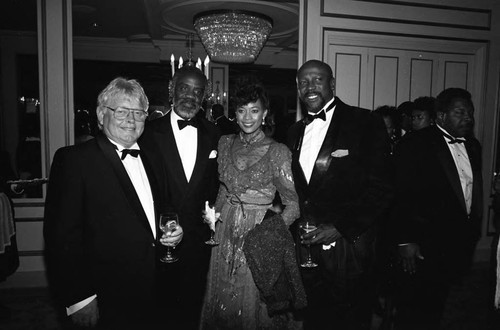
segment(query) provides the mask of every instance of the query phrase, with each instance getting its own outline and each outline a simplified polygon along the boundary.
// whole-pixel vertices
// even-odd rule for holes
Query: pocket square
[[[213,159],[217,157],[217,152],[216,150],[212,150],[209,156],[209,159]]]
[[[344,157],[349,155],[349,150],[345,149],[338,149],[331,153],[331,156],[335,158],[339,158]]]

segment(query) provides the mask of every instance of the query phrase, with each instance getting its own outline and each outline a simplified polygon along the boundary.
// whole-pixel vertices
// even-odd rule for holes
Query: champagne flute
[[[311,255],[310,248],[310,244],[306,244],[307,254],[306,261],[300,264],[301,267],[306,268],[313,268],[318,266],[318,264],[314,262],[313,261]],[[300,227],[299,225],[301,235],[311,232],[317,229],[316,225],[310,221],[306,221],[306,222],[300,224]]]
[[[173,233],[179,226],[177,213],[173,212],[169,212],[165,213],[162,213],[160,216],[159,226],[162,232],[166,234]],[[178,257],[173,254],[172,247],[176,246],[178,242],[173,243],[166,244],[166,253],[160,260],[161,262],[168,263],[172,263],[178,261]]]
[[[206,201],[205,204],[205,212],[206,222],[210,225],[211,235],[209,240],[205,241],[205,244],[212,246],[216,246],[219,245],[219,242],[215,240],[215,226],[218,219],[214,208],[209,206],[208,201]]]
[[[216,239],[215,241],[215,231],[213,230],[211,230],[211,235],[209,240],[205,241],[205,244],[212,246],[216,246],[220,244],[219,243]]]

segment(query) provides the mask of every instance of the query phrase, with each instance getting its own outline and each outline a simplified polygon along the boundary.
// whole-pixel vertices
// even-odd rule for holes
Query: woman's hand
[[[221,221],[220,216],[220,212],[215,212],[215,211],[214,207],[210,207],[207,200],[206,200],[205,204],[205,208],[202,212],[202,216],[204,223],[206,223],[210,225],[215,225],[216,221]]]
[[[202,213],[203,222],[209,224],[210,224],[210,221],[207,211],[203,210]]]

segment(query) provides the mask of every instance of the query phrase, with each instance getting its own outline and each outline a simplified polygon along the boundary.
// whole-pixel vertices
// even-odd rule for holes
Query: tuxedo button
[[[309,201],[306,200],[304,203],[304,206],[308,206],[309,205]]]
[[[155,243],[154,242],[150,245],[153,247],[155,247]]]

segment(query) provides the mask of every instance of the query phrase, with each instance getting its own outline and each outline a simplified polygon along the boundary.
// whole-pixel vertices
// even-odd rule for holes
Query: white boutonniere
[[[217,157],[217,150],[212,150],[210,154],[209,155],[209,159],[213,159]]]
[[[338,149],[331,153],[331,156],[335,158],[339,158],[344,157],[349,155],[349,150],[345,149]]]

